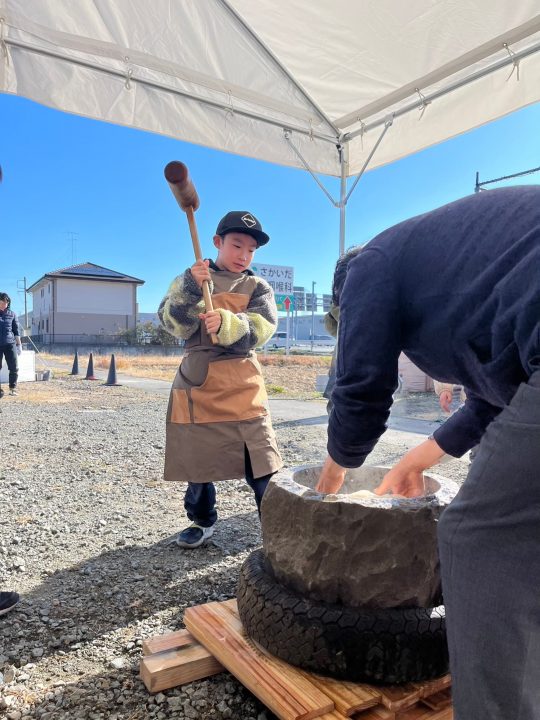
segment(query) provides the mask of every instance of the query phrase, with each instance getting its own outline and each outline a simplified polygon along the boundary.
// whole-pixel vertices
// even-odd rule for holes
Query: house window
[[[49,330],[49,321],[47,318],[46,323],[46,331],[48,334]]]
[[[48,292],[50,295],[50,290],[51,286],[49,283],[48,288]]]

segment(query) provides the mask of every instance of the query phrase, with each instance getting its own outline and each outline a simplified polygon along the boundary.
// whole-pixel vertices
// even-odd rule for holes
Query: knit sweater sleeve
[[[274,333],[277,326],[277,310],[273,290],[265,280],[257,277],[257,284],[248,304],[246,311],[238,314],[225,309],[218,309],[222,320],[218,335],[219,344],[237,351],[246,351],[266,343]]]
[[[166,295],[161,302],[158,311],[158,315],[163,326],[170,334],[183,339],[189,339],[200,326],[199,313],[203,313],[205,309],[202,291],[191,274],[191,270],[187,269],[183,274],[175,278],[171,284]],[[213,289],[213,284],[210,280],[210,293]]]

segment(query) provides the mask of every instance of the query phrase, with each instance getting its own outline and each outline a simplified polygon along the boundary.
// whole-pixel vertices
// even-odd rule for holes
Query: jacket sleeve
[[[398,360],[401,348],[399,284],[383,252],[377,248],[366,248],[350,263],[340,303],[336,383],[332,395],[333,407],[329,417],[328,434],[328,453],[342,467],[359,467],[384,431],[392,402],[392,396],[398,384]]]
[[[161,302],[158,311],[158,315],[163,326],[170,334],[183,339],[190,338],[200,326],[199,314],[205,311],[202,291],[191,274],[191,270],[187,269],[184,273],[173,280],[166,295]],[[210,293],[213,289],[213,283],[210,281]]]
[[[224,309],[218,309],[222,320],[218,335],[218,340],[221,345],[229,347],[234,350],[246,351],[266,343],[274,333],[277,326],[277,310],[273,290],[265,280],[257,277],[257,285],[250,299],[246,312],[237,313]]]
[[[14,312],[12,322],[12,331],[14,336],[16,337],[20,337],[19,325],[17,316]]]
[[[487,427],[502,410],[490,404],[467,388],[466,393],[467,398],[463,406],[459,409],[434,432],[433,438],[445,453],[455,457],[459,457],[478,444]]]

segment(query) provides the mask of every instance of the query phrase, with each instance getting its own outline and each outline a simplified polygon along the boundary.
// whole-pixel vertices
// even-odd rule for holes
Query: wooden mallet
[[[171,190],[180,207],[186,214],[189,226],[195,257],[196,260],[202,260],[202,255],[194,213],[198,208],[200,204],[199,198],[193,183],[189,176],[188,168],[185,164],[179,161],[171,161],[166,166],[164,170],[164,174]],[[207,281],[204,281],[202,287],[204,301],[206,312],[213,311],[213,307],[209,285]],[[213,344],[218,344],[217,334],[213,333],[210,336]]]

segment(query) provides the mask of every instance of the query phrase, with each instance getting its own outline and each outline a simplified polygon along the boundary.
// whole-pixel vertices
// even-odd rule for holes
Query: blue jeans
[[[203,527],[209,527],[215,524],[217,517],[217,513],[215,506],[216,494],[214,484],[210,483],[189,483],[186,492],[184,500],[184,505],[188,518],[192,521]],[[274,472],[259,478],[253,478],[253,472],[249,455],[247,448],[245,448],[245,465],[246,481],[254,492],[256,502],[259,515],[263,496],[269,481]]]

